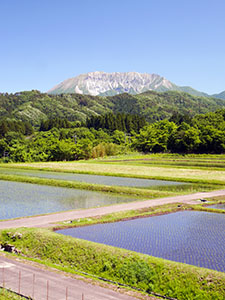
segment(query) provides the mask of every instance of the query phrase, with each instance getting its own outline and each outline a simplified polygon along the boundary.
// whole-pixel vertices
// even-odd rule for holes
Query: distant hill
[[[225,91],[222,92],[218,94],[214,94],[213,97],[221,99],[224,99],[225,101]]]
[[[187,93],[175,91],[170,91],[161,93],[153,91],[149,91],[136,95],[122,94],[107,98],[113,103],[113,110],[116,112],[121,112],[139,114],[145,117],[147,121],[153,122],[159,120],[166,118],[170,118],[174,112],[178,112],[182,114],[188,114],[192,116],[198,114],[205,113],[210,111],[214,111],[222,107],[225,107],[225,101],[220,99],[215,98],[201,97],[191,95]]]
[[[68,79],[60,83],[48,91],[49,94],[74,93],[84,94],[98,96],[111,96],[123,93],[136,94],[142,93],[151,90],[155,91],[162,92],[173,90],[177,91],[186,92],[196,96],[209,96],[206,94],[198,91],[190,87],[186,86],[182,87],[175,84],[157,74],[153,74],[133,72],[118,72],[110,73],[100,72],[90,72],[86,74],[82,74],[76,77]]]
[[[225,106],[225,101],[220,99],[194,96],[183,92],[175,91],[162,92],[148,91],[140,94],[134,95],[126,93],[113,96],[95,96],[76,94],[69,94],[51,95],[34,90],[32,91],[27,91],[14,94],[10,94],[4,93],[0,94],[0,120],[6,118],[25,121],[29,121],[32,125],[39,126],[42,120],[49,118],[66,118],[71,121],[78,121],[83,122],[92,115],[100,115],[109,112],[121,112],[134,114],[138,114],[145,117],[147,121],[151,122],[171,117],[173,113],[177,112],[185,114],[186,113],[192,115],[214,111]]]

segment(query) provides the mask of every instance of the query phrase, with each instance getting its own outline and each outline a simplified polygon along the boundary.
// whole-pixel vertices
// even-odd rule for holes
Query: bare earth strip
[[[18,292],[23,295],[28,297],[32,297],[32,299],[43,300],[65,300],[63,299],[72,300],[133,300],[138,298],[131,296],[135,293],[123,290],[123,294],[119,292],[118,286],[111,286],[101,287],[72,277],[67,274],[62,272],[58,273],[52,270],[47,270],[27,262],[26,263],[13,259],[7,258],[1,255],[0,258],[0,279],[1,285],[15,292]],[[144,295],[142,299],[154,299],[151,297],[146,297]]]
[[[0,229],[12,228],[25,227],[49,227],[54,226],[55,223],[64,221],[90,217],[99,216],[122,211],[133,210],[151,207],[165,204],[176,203],[198,204],[197,200],[203,198],[209,198],[219,196],[225,196],[225,190],[217,190],[219,191],[204,192],[186,195],[155,199],[134,202],[114,205],[105,207],[92,208],[88,209],[76,210],[40,216],[28,217],[12,220],[8,220],[0,222]]]

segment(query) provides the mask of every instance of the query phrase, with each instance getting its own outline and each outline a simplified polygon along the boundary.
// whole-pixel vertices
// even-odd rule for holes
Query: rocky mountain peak
[[[47,92],[52,94],[67,93],[74,93],[95,95],[114,95],[119,94],[125,92],[133,94],[141,93],[150,90],[162,91],[170,89],[174,89],[176,86],[165,78],[160,76],[156,74],[140,73],[136,72],[118,72],[108,73],[99,71],[95,71],[80,75],[76,77],[68,79],[57,85]]]

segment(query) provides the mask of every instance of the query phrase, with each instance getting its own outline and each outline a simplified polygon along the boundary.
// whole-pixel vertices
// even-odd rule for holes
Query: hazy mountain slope
[[[186,93],[173,91],[163,93],[152,91],[145,92],[137,95],[133,95],[126,93],[113,96],[104,97],[75,94],[71,94],[51,95],[37,91],[30,91],[13,94],[0,94],[0,119],[7,118],[31,122],[31,124],[38,126],[43,119],[60,117],[73,121],[84,121],[93,114],[98,115],[104,114],[108,112],[121,112],[134,114],[138,114],[145,117],[147,121],[151,122],[165,118],[169,118],[174,112],[187,113],[192,115],[214,111],[225,106],[225,101],[220,99],[214,98],[197,97]]]
[[[94,95],[107,96],[111,96],[123,93],[138,94],[146,91],[151,90],[162,92],[170,90],[175,90],[179,91],[188,92],[194,95],[201,96],[207,96],[207,94],[202,93],[193,89],[190,87],[180,87],[171,82],[165,78],[160,76],[156,74],[152,74],[133,72],[120,73],[120,72],[109,73],[101,72],[92,72],[80,75],[76,77],[68,79],[62,82],[48,91],[48,93],[53,94],[70,93],[74,93]]]
[[[225,101],[225,91],[222,92],[218,94],[214,94],[213,97],[221,99],[224,99]]]

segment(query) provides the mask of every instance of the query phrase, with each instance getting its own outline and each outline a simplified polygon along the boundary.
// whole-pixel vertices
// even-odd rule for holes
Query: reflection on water
[[[160,216],[151,217],[113,223],[101,224],[76,228],[65,229],[57,231],[59,233],[96,242],[118,247],[154,256],[198,266],[213,269],[224,272],[225,270],[225,220],[224,215],[220,214],[194,211],[183,211]]]
[[[0,181],[0,219],[5,219],[35,215],[75,209],[86,208],[109,205],[118,203],[135,201],[137,199],[130,197],[117,196],[96,192],[74,189],[56,187],[7,181]]]
[[[77,181],[89,183],[108,185],[110,186],[114,185],[118,186],[139,187],[164,186],[177,185],[184,185],[184,183],[174,182],[176,181],[154,180],[144,179],[130,178],[110,176],[91,175],[87,174],[80,174],[64,173],[58,172],[38,171],[34,171],[18,169],[0,168],[0,173],[5,174],[17,175],[37,177],[46,178],[58,179],[63,180]]]

